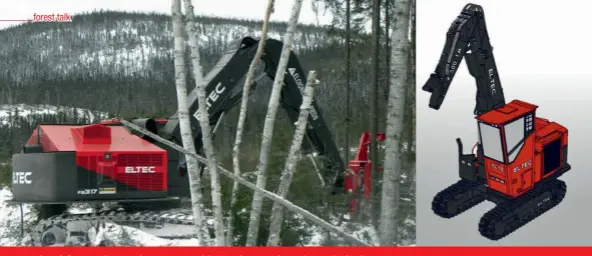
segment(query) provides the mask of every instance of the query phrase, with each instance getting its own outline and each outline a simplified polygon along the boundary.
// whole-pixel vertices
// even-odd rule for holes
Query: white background
[[[589,110],[592,103],[592,39],[590,30],[592,15],[587,1],[566,0],[562,1],[522,0],[476,0],[472,2],[483,6],[488,30],[507,102],[518,99],[540,106],[536,115],[560,123],[569,129],[568,161],[573,169],[560,178],[567,182],[567,193],[564,201],[553,209],[501,240],[494,242],[484,238],[478,233],[478,223],[482,215],[493,207],[493,203],[485,202],[452,219],[444,219],[437,216],[431,211],[431,202],[435,194],[458,180],[457,148],[454,138],[461,137],[466,149],[477,141],[477,127],[474,114],[476,86],[463,61],[447,95],[446,100],[438,111],[428,108],[429,93],[420,89],[435,68],[444,46],[446,33],[450,25],[468,2],[463,0],[417,0],[417,7],[417,141],[418,145],[417,166],[417,226],[418,245],[592,245],[591,233],[592,229],[592,173],[590,147],[592,143],[592,114]]]

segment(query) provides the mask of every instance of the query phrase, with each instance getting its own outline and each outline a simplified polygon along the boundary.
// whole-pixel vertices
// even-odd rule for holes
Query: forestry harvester
[[[190,195],[184,154],[158,142],[124,125],[117,119],[84,125],[42,124],[36,128],[20,154],[13,155],[12,163],[13,181],[13,202],[39,205],[39,223],[31,236],[32,244],[45,246],[60,243],[67,234],[66,227],[73,221],[90,221],[103,220],[142,228],[160,237],[179,237],[190,236],[194,233],[191,209],[180,209],[180,199]],[[370,191],[370,180],[363,181],[369,169],[354,168],[347,172],[332,135],[321,114],[317,103],[313,101],[302,149],[303,154],[317,153],[318,157],[311,159],[322,167],[322,184],[329,184],[331,194],[350,194],[350,213],[355,213],[358,198]],[[240,102],[242,97],[241,81],[255,55],[259,41],[249,36],[235,42],[204,79],[210,123],[215,131],[223,116]],[[287,67],[281,94],[281,105],[293,124],[298,118],[306,77],[296,56],[292,51]],[[132,123],[175,143],[182,146],[179,128],[179,121],[176,113],[168,119],[153,119],[149,118],[133,119]],[[265,64],[265,74],[273,80],[278,65],[283,43],[269,38],[266,43],[262,60]],[[67,205],[76,202],[100,203],[107,202],[117,203],[117,209],[85,214],[66,214]],[[195,118],[191,118],[191,126],[195,137],[196,149],[200,150],[202,146],[200,126]],[[197,91],[193,90],[188,96],[190,113],[198,113]],[[358,157],[354,161],[359,167],[371,163],[367,157]],[[174,232],[162,233],[165,228]],[[364,133],[362,137],[367,138],[370,134]]]
[[[483,8],[475,4],[467,4],[448,30],[446,43],[438,65],[422,89],[432,94],[428,105],[435,110],[439,109],[460,64],[464,57],[470,73],[475,79],[477,86],[476,107],[474,113],[478,122],[479,140],[470,154],[464,154],[461,140],[457,138],[459,156],[458,160],[460,180],[437,194],[431,203],[434,213],[444,218],[452,218],[486,200],[493,202],[497,205],[481,217],[478,229],[482,236],[492,240],[499,240],[556,206],[562,201],[566,193],[566,184],[557,178],[572,168],[567,162],[568,130],[560,124],[535,116],[537,106],[517,99],[506,103],[495,62],[485,22]]]

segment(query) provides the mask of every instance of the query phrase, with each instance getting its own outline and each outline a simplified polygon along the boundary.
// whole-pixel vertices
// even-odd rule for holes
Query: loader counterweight
[[[23,202],[50,203],[102,200],[121,200],[153,198],[163,198],[167,196],[167,156],[166,151],[130,133],[123,126],[106,126],[98,124],[89,125],[41,125],[35,130],[25,146],[23,152],[13,156],[13,182],[14,200]]]

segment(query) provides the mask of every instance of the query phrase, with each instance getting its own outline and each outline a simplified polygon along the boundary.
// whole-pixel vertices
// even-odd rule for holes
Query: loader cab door
[[[517,160],[518,155],[522,150],[529,135],[533,132],[534,128],[533,121],[534,123],[534,113],[528,113],[522,116],[507,123],[503,127],[502,132],[504,137],[505,147],[505,156],[506,164],[510,164]]]
[[[483,149],[483,153],[484,157],[488,158],[495,161],[499,163],[505,163],[504,151],[503,149],[502,132],[501,127],[496,125],[490,124],[480,121],[478,123],[479,137],[479,141]]]
[[[534,113],[527,113],[527,114],[514,119],[502,125],[491,124],[482,121],[478,121],[479,135],[480,142],[483,148],[483,152],[484,156],[505,165],[511,164],[514,162],[524,146],[527,138],[534,131]]]

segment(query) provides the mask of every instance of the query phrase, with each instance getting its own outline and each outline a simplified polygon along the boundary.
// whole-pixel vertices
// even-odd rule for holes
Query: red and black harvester
[[[434,109],[439,109],[462,60],[465,59],[470,73],[475,79],[477,86],[476,107],[474,112],[478,123],[479,139],[470,155],[464,154],[462,142],[458,139],[460,180],[437,194],[432,203],[434,213],[444,218],[452,218],[486,200],[493,202],[497,205],[482,217],[479,224],[479,231],[483,237],[493,240],[501,239],[559,204],[564,198],[566,191],[566,184],[557,178],[571,168],[567,161],[568,130],[560,124],[535,116],[537,106],[520,100],[515,100],[506,104],[485,23],[483,7],[473,4],[467,4],[451,26],[447,34],[447,41],[438,65],[436,69],[422,89],[431,93],[429,106]]]

